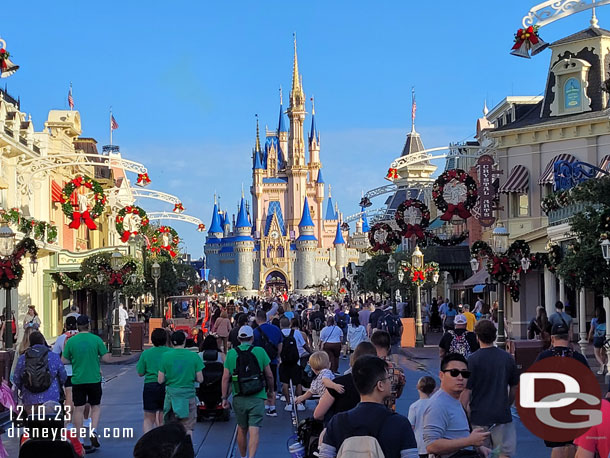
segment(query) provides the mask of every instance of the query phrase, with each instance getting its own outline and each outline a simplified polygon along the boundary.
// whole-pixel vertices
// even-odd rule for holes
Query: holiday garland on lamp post
[[[27,252],[35,260],[38,250],[35,241],[28,237],[26,237],[18,242],[12,255],[6,258],[0,260],[0,283],[4,289],[16,288],[19,284],[23,276],[23,267],[21,264],[21,260]]]
[[[68,227],[74,229],[78,229],[81,224],[81,219],[85,223],[89,230],[94,230],[98,228],[93,220],[97,218],[103,213],[106,202],[106,198],[102,186],[95,180],[87,176],[81,176],[79,175],[65,185],[62,191],[62,210],[67,217],[72,220]],[[82,186],[91,190],[94,192],[94,206],[89,210],[88,202],[85,207],[81,207],[80,202],[72,203],[72,194]]]

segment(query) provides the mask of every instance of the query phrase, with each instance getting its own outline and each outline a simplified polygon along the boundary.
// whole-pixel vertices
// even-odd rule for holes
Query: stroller
[[[222,409],[222,378],[224,370],[224,364],[218,361],[218,350],[204,350],[203,355],[204,367],[203,372],[203,380],[198,390],[197,395],[200,402],[197,409],[197,421],[221,419],[219,420],[228,421],[230,417],[230,409]]]
[[[45,416],[42,416],[42,411],[38,410],[34,416],[30,416],[21,421],[15,420],[15,427],[26,429],[29,434],[23,434],[20,441],[19,458],[36,458],[42,456],[50,456],[58,458],[82,458],[85,454],[83,448],[77,437],[68,431],[65,437],[61,437],[61,431],[64,426],[63,416],[65,415],[61,404],[50,401],[43,404]]]

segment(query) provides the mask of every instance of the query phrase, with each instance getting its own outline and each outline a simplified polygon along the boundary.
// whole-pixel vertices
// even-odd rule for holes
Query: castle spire
[[[312,117],[311,128],[309,138],[309,144],[311,145],[313,140],[315,139],[316,143],[320,144],[319,143],[319,133],[317,130],[315,122],[315,102],[314,97],[311,97],[312,107]]]
[[[281,85],[279,90],[280,96],[280,108],[279,112],[278,131],[278,135],[283,132],[287,132],[287,130],[285,126],[284,118],[283,105],[283,99],[282,88]]]
[[[294,55],[293,70],[292,87],[292,91],[295,92],[300,89],[300,82],[298,64],[297,47],[296,32],[293,33],[294,45]]]
[[[299,226],[300,228],[305,227],[314,227],[314,225],[313,220],[312,220],[307,197],[305,197],[302,215],[301,222],[300,220]]]
[[[210,234],[219,233],[223,233],[222,225],[218,207],[216,193],[214,199],[214,203],[212,219],[210,227],[208,233]]]
[[[259,124],[258,116],[256,113],[256,140],[255,147],[253,153],[253,167],[256,171],[256,169],[264,169],[261,158],[262,154],[260,143]]]
[[[335,239],[333,243],[335,245],[345,244],[345,241],[342,232],[341,228],[341,224],[339,221],[337,224],[336,234]]]
[[[260,153],[261,151],[260,140],[260,136],[259,123],[258,114],[255,114],[256,120],[256,152]]]
[[[239,229],[240,228],[250,228],[251,226],[246,209],[245,201],[242,190],[242,196],[238,215],[235,227]]]

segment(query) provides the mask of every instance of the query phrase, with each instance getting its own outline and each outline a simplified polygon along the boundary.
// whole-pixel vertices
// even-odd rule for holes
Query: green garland
[[[27,236],[32,236],[35,240],[44,241],[48,243],[53,243],[57,240],[58,234],[58,230],[56,226],[49,223],[31,218],[23,217],[19,209],[17,208],[11,208],[9,211],[0,209],[0,221],[16,226],[18,231],[23,233]]]
[[[21,264],[21,260],[27,252],[35,260],[38,250],[35,241],[28,237],[26,237],[18,242],[12,255],[7,258],[0,261],[0,285],[5,289],[17,288],[23,276],[23,267]]]

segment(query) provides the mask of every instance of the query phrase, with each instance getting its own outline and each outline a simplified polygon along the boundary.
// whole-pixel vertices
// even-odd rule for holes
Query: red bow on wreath
[[[132,233],[132,232],[125,230],[122,235],[121,240],[124,243],[126,243],[129,239]],[[133,232],[134,235],[138,233],[137,232]]]
[[[0,264],[0,273],[1,273],[6,276],[8,280],[13,280],[15,277],[12,264],[10,260],[5,260],[7,261],[1,261]]]
[[[116,283],[119,285],[123,285],[123,280],[121,272],[113,272],[110,274],[109,285],[112,285]]]
[[[469,218],[471,215],[470,210],[466,209],[463,202],[461,202],[457,205],[449,204],[445,213],[441,216],[441,220],[446,221],[450,221],[453,216],[457,214],[460,218],[465,219]]]
[[[73,212],[73,219],[68,228],[77,229],[81,226],[81,218],[86,225],[89,230],[96,230],[97,226],[91,217],[89,211],[87,210],[81,214],[80,212],[76,211]]]
[[[413,282],[420,281],[425,281],[425,279],[424,272],[420,270],[415,270],[413,273]]]
[[[404,236],[405,238],[409,238],[413,235],[417,235],[415,236],[420,239],[424,238],[424,233],[420,225],[415,225],[407,224],[406,230]]]
[[[536,32],[533,27],[534,26],[530,26],[525,29],[519,28],[515,35],[515,43],[512,49],[519,49],[525,41],[529,41],[532,45],[538,44],[539,40],[538,36]]]

